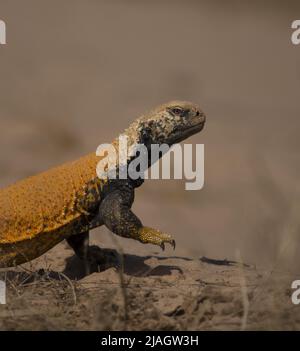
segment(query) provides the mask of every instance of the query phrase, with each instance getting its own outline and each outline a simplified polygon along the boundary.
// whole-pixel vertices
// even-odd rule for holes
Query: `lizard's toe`
[[[160,246],[163,251],[165,250],[165,243],[169,243],[173,248],[173,250],[175,250],[176,244],[175,240],[171,239],[173,240],[165,240],[161,242]]]
[[[172,241],[170,244],[172,245],[173,249],[174,251],[176,247],[176,242],[177,241],[173,240]]]

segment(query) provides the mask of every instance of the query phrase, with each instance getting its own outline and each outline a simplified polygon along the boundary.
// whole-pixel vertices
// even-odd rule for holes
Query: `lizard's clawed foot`
[[[168,242],[173,248],[173,250],[175,250],[176,244],[175,240],[170,240],[172,241],[163,241],[160,246],[164,252],[165,248],[165,242]]]
[[[166,243],[170,244],[173,248],[175,251],[176,244],[174,239],[169,234],[163,233],[155,229],[148,227],[142,227],[139,231],[139,237],[138,239],[143,243],[148,243],[160,246],[163,251],[165,250],[165,243]]]

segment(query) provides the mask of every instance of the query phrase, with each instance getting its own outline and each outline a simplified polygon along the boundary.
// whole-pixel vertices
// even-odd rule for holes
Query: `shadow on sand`
[[[177,256],[171,256],[167,257],[155,255],[141,256],[129,254],[122,255],[115,250],[111,249],[101,249],[98,247],[94,247],[94,249],[99,250],[99,255],[103,258],[102,262],[95,263],[87,265],[74,254],[66,259],[66,264],[63,272],[42,269],[32,272],[25,270],[24,271],[8,270],[0,274],[0,278],[5,276],[7,280],[14,281],[18,284],[25,285],[44,278],[58,280],[62,280],[62,275],[72,280],[80,280],[87,276],[96,272],[102,272],[110,268],[122,269],[125,274],[129,276],[141,277],[152,276],[166,276],[171,275],[173,270],[183,273],[181,268],[177,265],[168,265],[160,264],[154,267],[149,266],[146,261],[152,258],[162,262],[168,259],[175,259],[189,261],[193,261],[190,258]]]

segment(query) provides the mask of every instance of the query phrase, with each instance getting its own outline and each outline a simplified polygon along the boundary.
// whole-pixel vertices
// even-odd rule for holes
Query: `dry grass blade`
[[[72,282],[64,273],[60,272],[59,271],[59,276],[61,276],[67,281],[71,288],[73,296],[74,304],[75,306],[77,303],[77,297],[74,285]]]
[[[125,328],[126,326],[126,322],[129,318],[128,302],[128,298],[125,281],[124,276],[124,254],[123,250],[121,246],[113,234],[109,231],[109,233],[116,247],[120,254],[121,262],[121,266],[119,270],[117,271],[119,272],[120,286],[122,293],[124,308],[124,312]]]
[[[239,266],[240,282],[242,298],[243,310],[243,314],[241,324],[241,330],[246,330],[248,317],[249,311],[249,305],[248,291],[247,287],[245,274],[244,269],[244,267],[239,249],[236,252],[236,258],[237,262],[241,262],[241,263],[237,265]]]

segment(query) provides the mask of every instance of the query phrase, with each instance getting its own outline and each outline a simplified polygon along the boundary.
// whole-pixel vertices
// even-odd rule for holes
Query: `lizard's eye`
[[[182,109],[178,108],[173,108],[172,111],[174,114],[179,115],[183,112]]]
[[[185,116],[187,111],[179,107],[173,107],[175,108],[171,108],[170,111],[173,115],[175,115],[183,117]]]
[[[172,112],[173,111],[174,114],[175,112],[175,115],[181,115],[179,114],[183,111],[179,108],[173,108]]]

